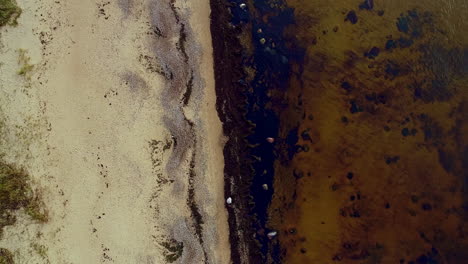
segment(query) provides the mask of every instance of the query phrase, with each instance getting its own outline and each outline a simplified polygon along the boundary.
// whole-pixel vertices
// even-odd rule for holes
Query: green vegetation
[[[1,26],[10,25],[17,25],[17,20],[20,15],[22,11],[17,5],[15,0],[0,0],[0,28]]]
[[[27,50],[21,49],[18,50],[19,54],[19,57],[18,62],[21,67],[19,71],[18,70],[18,74],[23,76],[27,76],[27,74],[33,70],[34,66],[35,65],[29,64],[30,60],[30,58],[31,57],[27,56]]]
[[[34,251],[40,256],[44,259],[47,259],[47,250],[48,250],[46,246],[35,243],[32,243],[31,245]]]
[[[18,170],[7,164],[0,161],[0,238],[4,227],[9,225],[13,225],[16,221],[15,212],[21,209],[24,209],[26,214],[36,221],[43,222],[47,221],[47,213],[42,209],[43,207],[39,198],[30,187],[29,182],[29,176],[22,170]]]
[[[4,248],[0,248],[0,264],[14,264],[13,258],[13,254],[8,250]]]
[[[162,242],[161,244],[166,250],[164,253],[165,258],[168,263],[172,263],[182,256],[183,250],[183,242],[179,242],[174,239],[172,239],[166,242]]]

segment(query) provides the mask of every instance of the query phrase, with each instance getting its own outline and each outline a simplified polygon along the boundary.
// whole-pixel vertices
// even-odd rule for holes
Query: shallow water
[[[366,1],[287,0],[281,10],[294,9],[294,21],[281,33],[286,47],[304,51],[302,58],[288,60],[290,69],[287,87],[270,95],[274,103],[266,106],[279,114],[279,140],[275,145],[278,157],[274,164],[274,192],[268,215],[268,228],[279,231],[278,242],[271,242],[279,251],[280,263],[464,263],[468,258],[468,159],[468,33],[468,2],[462,0],[440,1],[431,0],[415,1]]]

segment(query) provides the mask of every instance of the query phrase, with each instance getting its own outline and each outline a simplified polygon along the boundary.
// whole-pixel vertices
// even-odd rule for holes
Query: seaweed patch
[[[30,177],[24,170],[15,168],[10,165],[0,161],[0,237],[1,237],[4,226],[14,225],[16,222],[16,212],[22,209],[32,220],[40,222],[46,222],[48,219],[47,211],[45,211],[43,203],[40,198],[40,194],[37,190],[33,190],[30,184]]]
[[[22,13],[22,9],[18,6],[15,0],[0,0],[0,27],[7,25],[17,25],[17,20],[21,14]]]

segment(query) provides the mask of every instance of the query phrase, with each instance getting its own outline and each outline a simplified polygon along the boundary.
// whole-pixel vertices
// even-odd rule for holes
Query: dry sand
[[[173,263],[230,263],[227,218],[224,202],[222,130],[216,111],[208,1],[132,0],[107,1],[75,0],[19,0],[18,4],[23,10],[18,27],[1,28],[0,104],[0,118],[3,122],[0,153],[3,160],[26,169],[33,179],[34,186],[40,189],[49,215],[49,222],[38,225],[19,213],[17,225],[7,227],[0,246],[14,252],[16,263],[167,263],[169,253],[164,243],[183,243],[182,255]],[[24,49],[34,69],[25,76],[19,76],[18,49]]]

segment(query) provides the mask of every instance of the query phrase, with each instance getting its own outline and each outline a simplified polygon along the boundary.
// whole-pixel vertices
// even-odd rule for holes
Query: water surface
[[[464,263],[468,258],[467,223],[468,211],[468,124],[467,84],[468,78],[468,4],[464,1],[351,1],[287,0],[286,5],[294,10],[295,23],[284,32],[285,37],[295,36],[298,44],[306,50],[303,64],[291,65],[293,69],[285,97],[289,107],[280,110],[280,138],[296,135],[295,152],[292,158],[275,161],[275,191],[270,209],[270,227],[280,230],[281,263]],[[279,143],[278,148],[288,148]]]

